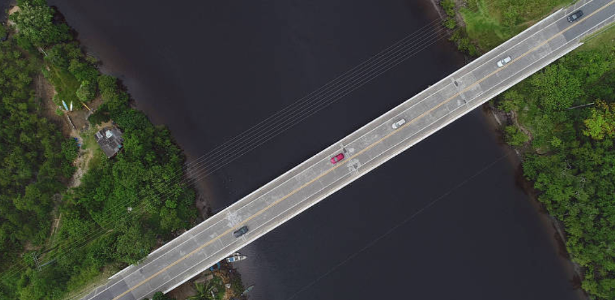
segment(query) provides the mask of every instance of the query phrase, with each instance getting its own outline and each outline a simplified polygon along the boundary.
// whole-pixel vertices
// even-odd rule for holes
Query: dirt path
[[[77,168],[73,176],[69,182],[68,187],[71,188],[79,186],[81,182],[81,179],[87,170],[88,165],[90,161],[93,156],[93,152],[91,149],[85,150],[80,149],[78,157],[74,163]]]

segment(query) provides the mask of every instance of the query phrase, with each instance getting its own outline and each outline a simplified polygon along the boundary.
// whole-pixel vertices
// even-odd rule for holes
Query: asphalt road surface
[[[566,9],[560,10],[410,99],[314,156],[153,252],[141,264],[131,266],[114,275],[107,283],[91,292],[85,299],[141,299],[152,296],[156,291],[167,292],[266,233],[422,140],[580,45],[580,39],[615,21],[615,0],[582,1]],[[581,8],[585,16],[573,23],[569,23],[565,17]],[[245,225],[250,231],[238,238],[234,237],[233,232]],[[340,153],[344,153],[344,159],[334,164],[329,160]],[[510,56],[511,61],[500,67],[496,62]],[[405,123],[394,130],[392,125],[403,119]],[[331,234],[341,234],[332,230]]]

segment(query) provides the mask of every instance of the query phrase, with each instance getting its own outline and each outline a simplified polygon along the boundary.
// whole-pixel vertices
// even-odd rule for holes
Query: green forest
[[[86,288],[105,276],[141,260],[158,245],[171,238],[180,230],[189,228],[198,215],[194,204],[195,192],[178,181],[183,175],[184,156],[165,127],[153,125],[143,113],[130,107],[130,97],[114,77],[99,73],[95,59],[86,55],[74,39],[67,25],[59,20],[57,13],[42,0],[19,0],[20,11],[11,15],[16,28],[5,28],[10,34],[10,39],[0,43],[0,94],[2,101],[0,108],[0,158],[2,165],[0,172],[0,270],[0,299],[62,299]],[[58,92],[53,100],[57,106],[61,100],[85,103],[100,95],[103,102],[89,119],[92,125],[112,121],[123,131],[123,149],[111,160],[93,142],[83,144],[94,152],[79,186],[68,189],[66,183],[75,170],[73,163],[78,154],[77,142],[62,136],[56,125],[41,115],[42,99],[36,99],[32,83],[34,76],[42,73]],[[52,222],[61,215],[58,228],[51,234]],[[89,131],[87,140],[93,140],[94,131]]]
[[[34,91],[31,86],[33,74],[40,71],[41,62],[34,58],[28,58],[15,44],[13,40],[0,43],[0,125],[0,160],[2,164],[0,171],[0,269],[5,269],[21,255],[27,243],[31,247],[43,244],[47,238],[50,228],[50,214],[55,204],[53,195],[65,189],[65,180],[73,175],[74,168],[71,164],[77,153],[76,144],[63,137],[54,125],[39,114],[40,106],[34,96]]]
[[[521,146],[529,141],[523,160],[523,172],[525,177],[533,182],[538,194],[538,199],[546,208],[550,214],[563,223],[567,235],[566,246],[573,261],[584,267],[583,289],[598,299],[615,299],[615,174],[615,26],[587,40],[586,44],[520,83],[500,96],[497,101],[499,108],[505,111],[514,111],[520,125],[531,134],[531,139],[521,130],[506,130],[506,138],[510,144]]]

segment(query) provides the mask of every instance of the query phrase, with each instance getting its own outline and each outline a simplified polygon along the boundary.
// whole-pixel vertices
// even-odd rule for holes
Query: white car
[[[405,119],[401,118],[403,119],[401,119],[396,122],[392,124],[392,128],[395,129],[399,128],[400,127],[405,123]]]
[[[511,57],[509,56],[507,56],[507,57],[497,62],[498,67],[503,67],[503,66],[511,61]]]

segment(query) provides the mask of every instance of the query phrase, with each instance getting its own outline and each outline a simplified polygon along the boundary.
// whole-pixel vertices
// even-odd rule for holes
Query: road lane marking
[[[399,131],[398,129],[386,135],[382,138],[360,151],[328,170],[281,198],[273,202],[261,210],[247,218],[235,227],[227,230],[214,239],[211,240],[177,260],[121,294],[112,299],[117,300],[130,292],[172,267],[176,265],[185,259],[226,235],[240,226],[245,224],[249,221],[263,213],[273,206],[298,192],[315,181],[330,173],[347,162],[351,159],[367,151]],[[613,0],[598,9],[579,22],[570,26],[554,35],[540,44],[522,54],[522,55],[514,59],[508,64],[501,68],[499,68],[454,95],[400,127],[399,129],[406,127],[447,103],[495,74],[505,69],[516,61],[526,56],[530,53],[543,46],[547,43],[583,22],[604,9],[613,4],[615,0]]]

